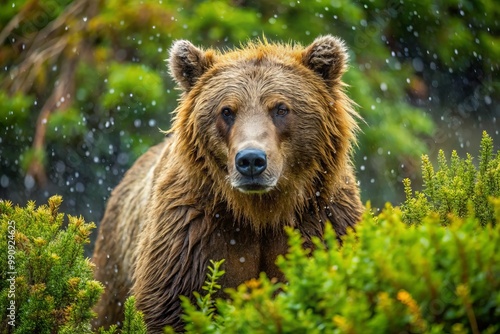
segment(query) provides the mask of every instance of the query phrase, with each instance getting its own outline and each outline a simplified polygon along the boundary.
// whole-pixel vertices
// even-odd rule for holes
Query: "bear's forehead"
[[[303,51],[303,47],[296,47],[288,45],[274,44],[251,43],[240,49],[230,50],[226,52],[219,52],[216,56],[215,65],[230,65],[246,63],[248,64],[263,65],[269,65],[274,63],[278,64],[297,65],[301,63],[301,56]]]
[[[255,61],[246,59],[226,65],[216,69],[207,75],[205,79],[204,87],[210,87],[210,89],[205,89],[200,93],[203,95],[217,96],[221,95],[226,96],[230,95],[239,96],[244,99],[249,96],[258,97],[273,96],[271,97],[286,96],[292,96],[296,98],[297,86],[300,86],[302,94],[312,94],[312,91],[316,91],[317,85],[294,67],[279,62]]]
[[[206,80],[213,81],[223,80],[227,84],[239,82],[242,84],[270,83],[275,82],[281,84],[291,81],[297,82],[317,77],[309,70],[308,70],[297,60],[292,56],[269,54],[261,55],[255,52],[248,54],[241,54],[233,53],[223,58],[216,61],[213,66],[206,74]]]
[[[274,60],[268,60],[242,59],[235,62],[222,65],[215,69],[211,76],[216,77],[222,77],[227,79],[231,79],[249,81],[261,80],[266,81],[282,80],[285,78],[296,75],[297,71],[296,67]]]

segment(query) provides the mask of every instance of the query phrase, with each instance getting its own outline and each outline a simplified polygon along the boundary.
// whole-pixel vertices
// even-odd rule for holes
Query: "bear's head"
[[[298,45],[275,44],[264,41],[251,42],[240,48],[225,52],[199,49],[186,40],[175,41],[170,53],[170,72],[183,91],[171,131],[177,133],[177,152],[186,156],[200,177],[207,178],[216,201],[225,201],[236,214],[258,225],[294,218],[292,213],[307,209],[307,203],[312,197],[331,196],[350,164],[349,154],[357,127],[351,100],[344,93],[341,78],[346,69],[348,56],[343,42],[334,36],[322,36],[305,48]]]

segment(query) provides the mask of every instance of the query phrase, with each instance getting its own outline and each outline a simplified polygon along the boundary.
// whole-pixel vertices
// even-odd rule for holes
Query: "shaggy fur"
[[[209,259],[226,259],[224,267],[226,273],[221,280],[222,287],[234,287],[264,271],[268,276],[284,279],[275,264],[276,257],[287,250],[287,239],[282,227],[291,225],[302,232],[306,247],[311,247],[311,236],[322,236],[325,222],[330,220],[339,238],[359,220],[362,208],[350,158],[351,150],[357,128],[352,102],[344,93],[341,78],[346,69],[347,53],[343,42],[331,35],[318,38],[307,47],[255,42],[225,53],[212,50],[204,51],[185,41],[174,42],[169,60],[171,73],[183,91],[171,129],[164,143],[154,147],[138,160],[112,194],[100,228],[93,260],[97,265],[96,278],[105,284],[106,292],[97,308],[100,324],[108,325],[120,320],[121,307],[131,287],[139,309],[144,312],[149,332],[159,333],[166,324],[181,329],[179,295],[190,296],[203,285]],[[266,151],[268,165],[265,172],[257,179],[267,187],[248,192],[241,188],[242,178],[235,165],[235,154],[249,147]]]

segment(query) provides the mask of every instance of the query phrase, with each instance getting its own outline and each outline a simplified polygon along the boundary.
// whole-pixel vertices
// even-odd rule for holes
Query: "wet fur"
[[[154,147],[136,162],[113,193],[101,224],[93,260],[97,265],[96,278],[105,284],[106,291],[97,309],[100,324],[109,325],[121,319],[121,307],[131,287],[137,301],[137,307],[143,312],[150,332],[159,333],[166,324],[182,329],[179,295],[190,296],[202,287],[209,259],[226,259],[224,267],[226,274],[221,281],[223,287],[234,287],[264,271],[271,277],[284,279],[274,263],[277,256],[286,252],[287,246],[283,226],[292,226],[300,230],[308,248],[312,236],[322,236],[325,222],[330,220],[339,237],[358,221],[362,208],[350,158],[357,128],[353,104],[345,94],[341,77],[346,69],[347,55],[343,42],[334,37],[324,35],[307,47],[273,44],[265,41],[250,43],[238,49],[224,53],[212,50],[204,51],[185,41],[177,41],[171,50],[170,67],[173,76],[184,91],[170,133],[165,142]],[[212,117],[204,112],[217,107],[213,104],[227,96],[246,96],[258,102],[259,89],[275,90],[290,98],[295,109],[304,111],[299,117],[289,119],[295,136],[302,135],[300,143],[285,134],[276,135],[286,169],[276,188],[265,194],[251,195],[242,193],[229,185],[227,159],[231,152],[225,145],[225,139],[217,134]],[[217,96],[217,85],[224,85],[224,96]],[[302,87],[285,79],[299,78]],[[281,72],[284,76],[279,85],[275,83]],[[240,92],[247,87],[252,91]]]

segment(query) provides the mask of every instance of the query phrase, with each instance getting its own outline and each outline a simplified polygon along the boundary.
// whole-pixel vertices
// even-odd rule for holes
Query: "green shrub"
[[[25,208],[13,207],[10,202],[0,201],[0,230],[5,241],[0,244],[0,312],[1,320],[0,333],[58,333],[77,334],[92,333],[91,320],[95,315],[92,309],[102,293],[104,287],[93,279],[93,265],[84,256],[83,244],[89,243],[89,235],[96,226],[92,223],[85,223],[83,218],[68,216],[68,222],[64,223],[64,214],[57,212],[63,199],[59,196],[54,196],[49,199],[48,204],[37,208],[34,202],[29,202]],[[135,299],[131,296],[125,303],[125,319],[121,331],[114,326],[106,331],[100,329],[99,334],[146,334],[146,329],[142,313],[135,310]]]
[[[99,331],[99,334],[119,334],[117,333],[126,334],[147,334],[146,326],[144,321],[142,312],[136,310],[135,305],[135,297],[131,296],[125,301],[124,308],[125,319],[124,320],[122,330],[118,329],[116,325],[111,326],[108,330],[103,330],[102,327]]]
[[[316,249],[311,252],[303,249],[301,236],[296,231],[290,231],[290,252],[277,263],[286,276],[287,284],[276,284],[263,275],[257,280],[251,280],[235,289],[227,290],[230,300],[215,300],[216,314],[212,308],[195,308],[184,298],[186,328],[189,333],[390,333],[413,332],[438,333],[494,333],[500,330],[500,228],[491,224],[482,227],[474,217],[450,219],[448,227],[442,226],[438,216],[432,214],[424,218],[421,224],[410,228],[403,222],[401,211],[388,205],[377,218],[366,212],[356,232],[347,236],[341,249],[337,246],[335,235],[330,226],[326,230],[324,243],[316,239]],[[496,210],[496,221],[500,220],[500,199],[493,202]],[[203,297],[197,297],[199,306],[202,299],[212,299],[209,293]]]
[[[490,197],[500,198],[500,154],[494,152],[493,140],[487,133],[483,132],[479,156],[479,164],[477,168],[473,163],[473,158],[468,154],[466,159],[460,159],[457,153],[453,150],[449,164],[443,151],[439,150],[438,162],[439,170],[435,171],[427,155],[423,155],[422,162],[423,191],[413,193],[409,179],[404,180],[406,199],[402,206],[403,220],[411,225],[421,222],[424,217],[432,212],[439,214],[440,220],[445,224],[449,222],[451,213],[459,217],[464,217],[471,212],[475,215],[483,225],[494,221],[494,209]]]
[[[25,208],[13,207],[10,202],[0,201],[0,229],[3,241],[0,245],[0,333],[91,333],[90,321],[94,315],[91,309],[97,301],[103,289],[102,285],[93,279],[92,263],[84,257],[83,245],[89,242],[89,234],[95,226],[92,222],[88,224],[80,217],[68,216],[67,225],[63,230],[64,215],[57,211],[62,201],[60,195],[49,198],[48,204],[37,208],[34,202],[29,202]]]
[[[187,333],[437,333],[496,333],[500,331],[500,229],[499,154],[494,155],[492,139],[484,133],[482,142],[478,169],[473,165],[471,156],[461,160],[454,152],[449,165],[444,157],[444,153],[440,153],[438,171],[434,170],[427,157],[423,157],[424,191],[413,194],[409,182],[405,181],[407,199],[399,209],[388,204],[377,217],[372,213],[369,206],[355,232],[344,237],[342,248],[338,246],[333,229],[328,224],[323,240],[315,240],[315,250],[305,250],[302,246],[303,240],[298,232],[289,230],[290,253],[278,259],[278,265],[285,275],[287,284],[273,282],[264,275],[249,281],[235,289],[227,289],[228,299],[213,299],[216,278],[221,275],[218,264],[213,265],[205,286],[205,296],[196,295],[197,305],[191,305],[188,299],[183,299],[184,317]]]

